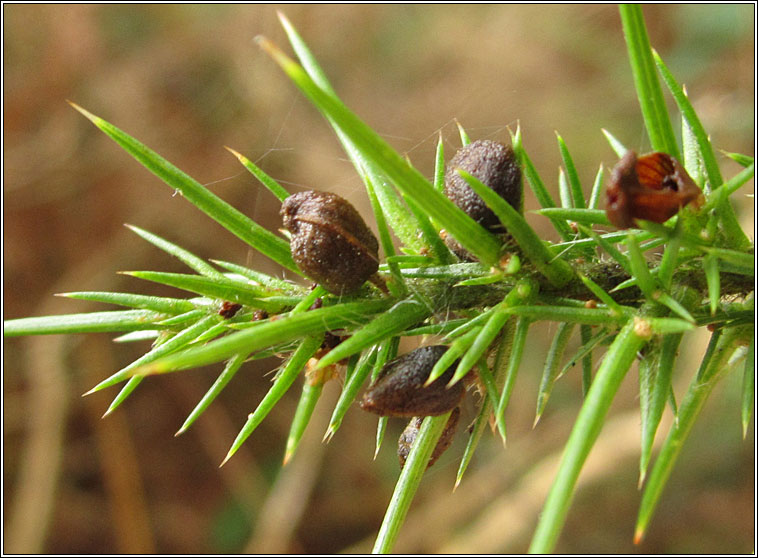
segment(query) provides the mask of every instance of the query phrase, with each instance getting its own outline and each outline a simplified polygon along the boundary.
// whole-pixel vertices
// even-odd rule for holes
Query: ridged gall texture
[[[447,383],[451,380],[459,361],[455,361],[442,376],[426,387],[423,387],[434,365],[447,350],[447,346],[438,345],[418,348],[386,364],[378,378],[365,394],[360,404],[364,410],[383,416],[413,417],[418,416],[436,416],[446,413],[458,405],[464,394],[464,388],[461,381],[447,389]]]
[[[438,441],[431,455],[427,467],[431,467],[447,448],[451,445],[460,417],[460,408],[456,407],[452,412]],[[408,424],[399,438],[397,451],[400,467],[404,467],[412,445],[416,438],[420,429],[423,419],[422,417],[414,417]]]
[[[663,224],[683,207],[691,203],[699,204],[702,199],[702,192],[678,161],[668,154],[657,152],[637,157],[636,153],[628,150],[612,171],[610,182],[606,190],[606,215],[612,224],[621,229],[635,227],[634,219],[642,219]]]
[[[474,220],[492,232],[503,232],[504,228],[495,214],[471,188],[466,181],[458,174],[457,169],[462,169],[473,175],[490,188],[517,210],[521,211],[523,190],[521,169],[512,148],[491,140],[478,140],[460,149],[448,164],[445,177],[445,195]]]
[[[289,196],[283,203],[280,213],[283,219],[284,227],[292,233],[290,245],[293,259],[303,272],[333,294],[349,294],[359,289],[378,268],[378,241],[355,208],[348,202],[336,194],[314,191],[306,191]]]

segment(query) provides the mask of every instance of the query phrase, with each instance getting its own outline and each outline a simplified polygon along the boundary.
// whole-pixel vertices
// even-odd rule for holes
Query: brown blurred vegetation
[[[362,186],[325,122],[251,40],[260,33],[285,46],[274,5],[3,5],[4,61],[3,318],[82,312],[108,308],[51,296],[74,290],[117,290],[177,296],[174,292],[115,273],[132,269],[183,271],[182,265],[132,234],[122,223],[136,224],[206,257],[241,262],[275,274],[277,269],[181,199],[66,104],[69,98],[135,136],[272,231],[280,226],[276,201],[222,148],[226,144],[247,155],[290,189],[313,188],[339,192],[367,212]],[[276,360],[247,364],[204,416],[183,437],[172,436],[220,371],[220,366],[149,379],[110,417],[100,420],[116,390],[81,399],[82,392],[138,356],[145,347],[115,345],[103,334],[4,340],[4,552],[78,553],[367,552],[398,476],[393,444],[403,425],[393,423],[377,460],[372,460],[376,420],[355,408],[329,445],[319,443],[339,386],[329,385],[294,462],[280,471],[285,439],[299,393],[298,384],[223,469],[217,468],[242,423],[267,389]],[[287,5],[282,8],[310,45],[346,103],[428,175],[439,130],[450,156],[459,144],[454,118],[475,138],[509,139],[506,127],[521,123],[525,146],[554,193],[560,161],[553,131],[565,138],[587,189],[601,161],[609,168],[615,159],[599,129],[606,128],[633,149],[647,150],[615,6],[440,5]],[[679,462],[646,540],[637,548],[630,544],[637,505],[638,416],[635,377],[627,380],[588,466],[557,550],[568,553],[745,553],[754,549],[754,429],[743,443],[739,423],[740,374],[734,373],[714,393]],[[396,548],[397,552],[509,553],[525,551],[558,456],[582,398],[576,372],[560,381],[540,425],[531,430],[544,341],[534,334],[509,413],[509,443],[505,451],[494,436],[486,436],[463,484],[451,494],[464,434],[427,475]],[[644,7],[652,42],[687,89],[716,145],[727,151],[754,153],[754,5],[648,5]],[[686,385],[700,357],[702,336],[692,336],[678,369],[677,394]],[[753,231],[752,199],[738,208],[746,230]],[[529,220],[554,239],[545,220],[531,214]],[[726,178],[739,168],[722,157]],[[526,210],[537,206],[528,192]]]

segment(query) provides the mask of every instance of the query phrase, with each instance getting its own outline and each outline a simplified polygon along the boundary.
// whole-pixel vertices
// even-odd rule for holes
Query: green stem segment
[[[450,413],[441,416],[425,418],[400,475],[379,532],[372,552],[376,554],[385,554],[391,552],[405,518],[437,441],[442,433],[449,417]]]

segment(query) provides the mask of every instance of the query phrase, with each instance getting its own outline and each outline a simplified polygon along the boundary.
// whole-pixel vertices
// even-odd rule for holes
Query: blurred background
[[[127,131],[270,230],[280,228],[277,202],[222,146],[238,149],[292,191],[315,188],[337,192],[369,214],[363,187],[325,122],[252,40],[260,33],[287,47],[274,5],[3,5],[3,318],[106,310],[112,307],[53,297],[56,292],[107,290],[185,296],[116,272],[140,269],[185,272],[182,265],[130,232],[123,223],[139,225],[204,257],[242,263],[277,275],[281,271],[195,209],[139,165],[65,102],[68,98]],[[392,420],[380,454],[373,460],[376,419],[355,406],[329,445],[320,442],[340,386],[328,384],[297,455],[282,469],[284,444],[301,386],[296,384],[227,466],[217,468],[240,427],[267,390],[277,359],[247,363],[206,413],[180,438],[173,435],[222,369],[218,366],[149,379],[111,416],[101,419],[117,389],[82,398],[81,394],[147,350],[145,346],[114,344],[106,334],[4,339],[3,404],[3,551],[11,553],[368,553],[399,473],[394,445],[404,422]],[[311,47],[346,104],[429,176],[439,131],[449,158],[459,146],[456,118],[472,137],[509,141],[508,129],[520,122],[527,151],[557,199],[558,154],[555,130],[566,140],[587,191],[601,162],[609,169],[616,159],[600,130],[605,127],[630,148],[648,151],[616,6],[288,5],[281,7]],[[556,550],[561,553],[746,553],[755,550],[754,427],[742,441],[739,413],[741,373],[732,373],[716,388],[678,463],[646,539],[637,548],[631,543],[638,502],[639,416],[636,374],[628,376],[580,480],[581,485]],[[508,414],[508,447],[487,432],[461,485],[451,492],[466,432],[426,475],[395,549],[399,553],[518,553],[526,550],[560,453],[581,402],[579,371],[573,370],[557,384],[542,421],[532,430],[538,383],[551,325],[543,336],[533,332]],[[651,41],[688,92],[716,146],[726,151],[754,154],[755,58],[754,5],[645,5]],[[680,398],[702,355],[704,335],[686,336],[674,386]],[[753,198],[743,198],[737,214],[753,239]],[[528,219],[555,240],[547,220],[532,214]],[[740,168],[719,154],[726,179]],[[463,420],[473,419],[476,400],[469,396]],[[527,191],[526,210],[538,208]]]

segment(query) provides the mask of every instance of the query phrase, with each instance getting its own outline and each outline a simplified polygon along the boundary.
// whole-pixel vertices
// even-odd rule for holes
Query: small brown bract
[[[434,365],[447,350],[447,346],[436,345],[419,348],[403,355],[385,365],[375,382],[364,395],[360,404],[364,410],[383,416],[397,416],[404,417],[441,415],[456,407],[464,395],[463,383],[459,382],[448,388],[447,383],[451,380],[459,361],[457,360],[447,369],[443,375],[426,387],[424,385]]]
[[[460,414],[460,408],[456,407],[452,412],[438,441],[430,457],[427,467],[431,467],[442,454],[451,444],[459,422]],[[420,429],[423,419],[422,417],[414,417],[408,424],[398,440],[398,449],[397,451],[400,467],[404,467],[412,445],[416,438]]]
[[[691,203],[698,205],[702,202],[702,192],[678,161],[669,155],[661,152],[652,153],[638,157],[633,151],[627,151],[612,171],[610,183],[606,190],[606,215],[612,224],[621,229],[635,227],[634,219],[643,219],[662,224],[684,207]]]
[[[300,269],[309,277],[315,280],[332,294],[349,294],[359,289],[378,269],[378,241],[355,208],[348,202],[336,194],[314,191],[306,191],[289,196],[282,205],[281,211],[284,227],[292,233],[290,245],[293,259]]]
[[[480,180],[516,209],[521,210],[523,189],[521,169],[512,148],[491,140],[478,140],[460,149],[448,164],[445,177],[445,195],[474,220],[489,230],[496,232],[504,232],[504,228],[495,214],[471,188],[463,177],[458,174],[457,169],[463,169]]]
[[[252,317],[252,321],[259,321],[267,319],[269,317],[268,313],[264,310],[260,309],[256,309],[258,310],[255,310]]]
[[[242,307],[242,305],[238,303],[233,303],[229,301],[224,301],[221,306],[221,308],[218,313],[221,316],[226,319],[232,318]]]

